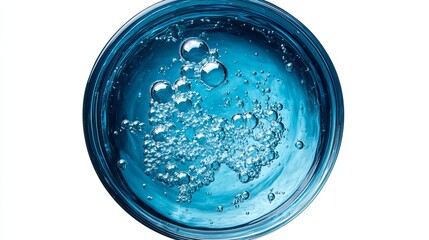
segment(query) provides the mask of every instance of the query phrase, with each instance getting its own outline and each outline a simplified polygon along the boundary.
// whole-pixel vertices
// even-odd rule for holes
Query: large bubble
[[[222,62],[216,60],[213,62],[209,62],[204,65],[201,70],[201,81],[207,86],[211,88],[214,88],[219,86],[225,82],[226,80],[227,74],[227,70],[225,66]]]
[[[155,101],[161,103],[165,103],[170,101],[172,96],[174,93],[174,92],[171,85],[168,81],[163,80],[159,80],[153,84],[151,90],[150,89],[151,98]]]
[[[210,52],[208,45],[202,40],[198,38],[187,38],[182,44],[180,50],[180,57],[186,61],[192,62],[196,62],[196,63],[200,62],[209,55],[209,50]]]

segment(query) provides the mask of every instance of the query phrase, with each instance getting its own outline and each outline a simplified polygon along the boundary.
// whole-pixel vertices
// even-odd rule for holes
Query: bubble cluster
[[[234,199],[235,200],[232,200],[231,204],[235,206],[235,208],[239,208],[240,207],[239,204],[240,203],[244,202],[246,200],[250,197],[250,195],[248,191],[244,191],[243,193],[239,194],[236,195]]]
[[[121,125],[119,131],[114,131],[114,134],[117,135],[121,132],[128,131],[134,134],[138,132],[142,132],[144,129],[145,125],[144,123],[137,120],[133,121],[127,120],[129,119],[124,119],[121,123]]]
[[[264,107],[255,99],[251,105],[244,110],[244,101],[241,107],[233,108],[235,112],[228,118],[220,117],[201,107],[205,99],[193,88],[194,84],[203,83],[208,89],[224,87],[227,82],[227,67],[217,59],[217,49],[211,50],[205,42],[198,38],[190,38],[183,42],[179,51],[183,64],[180,78],[175,80],[159,80],[154,82],[150,90],[151,99],[148,113],[150,129],[144,136],[143,146],[145,174],[167,186],[178,188],[177,202],[191,202],[194,193],[215,181],[216,173],[222,168],[227,168],[235,172],[239,181],[244,184],[248,183],[259,177],[263,168],[270,165],[279,155],[276,148],[283,136],[284,128],[277,103],[269,104],[269,96]],[[233,202],[237,208],[240,202],[247,200],[251,194],[246,191],[237,195]],[[217,211],[222,212],[224,207],[218,206]],[[242,99],[236,97],[237,103]]]
[[[217,49],[210,49],[207,43],[202,40],[198,38],[193,37],[185,40],[182,44],[179,51],[181,58],[185,63],[182,67],[180,71],[182,78],[193,79],[198,79],[209,89],[215,88],[221,86],[227,82],[227,69],[225,65],[217,58],[219,57]]]

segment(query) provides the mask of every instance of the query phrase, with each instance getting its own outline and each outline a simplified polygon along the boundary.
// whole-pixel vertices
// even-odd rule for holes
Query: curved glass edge
[[[96,173],[106,189],[119,205],[134,218],[151,229],[167,236],[177,239],[220,239],[228,236],[228,239],[248,239],[262,236],[283,226],[295,218],[313,201],[324,185],[332,170],[339,152],[343,130],[344,110],[342,92],[338,77],[333,64],[322,46],[311,32],[301,23],[287,12],[268,2],[260,0],[236,0],[233,4],[229,1],[223,0],[198,2],[191,0],[166,0],[153,5],[139,13],[128,21],[109,41],[100,54],[92,70],[85,90],[83,106],[83,121],[85,138],[89,154]],[[253,225],[243,227],[239,229],[229,230],[223,230],[219,232],[204,230],[198,230],[178,227],[154,218],[148,214],[139,215],[143,213],[134,208],[131,200],[118,188],[113,180],[109,175],[109,171],[103,163],[105,155],[103,151],[104,144],[100,140],[98,130],[100,126],[98,97],[99,93],[100,80],[105,62],[112,58],[111,53],[115,51],[123,38],[137,26],[158,13],[166,10],[174,5],[180,5],[184,7],[191,5],[205,5],[215,3],[215,4],[244,5],[253,4],[263,7],[265,11],[271,11],[283,20],[292,24],[301,34],[293,36],[311,45],[314,51],[309,55],[318,55],[317,63],[325,70],[325,81],[329,81],[329,93],[331,93],[331,131],[328,152],[325,157],[327,163],[320,167],[325,171],[316,171],[306,188],[296,200],[294,204],[301,203],[293,212],[280,212],[277,216],[265,219],[263,224],[271,226],[264,229],[255,229]]]

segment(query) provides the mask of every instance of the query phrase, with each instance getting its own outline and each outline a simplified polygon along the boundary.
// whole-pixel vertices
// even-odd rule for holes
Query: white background
[[[429,17],[427,3],[419,0],[399,1],[366,0],[356,1],[325,0],[321,1],[299,0],[271,0],[302,21],[320,40],[333,60],[341,80],[345,102],[345,129],[342,147],[334,170],[324,189],[316,199],[298,218],[279,230],[260,239],[429,239],[429,176],[428,171],[429,127],[429,73]],[[0,4],[1,27],[0,32],[0,84],[1,96],[0,129],[1,145],[0,239],[141,239],[150,240],[166,239],[137,222],[121,209],[108,194],[95,174],[86,151],[82,127],[82,101],[87,78],[98,55],[108,40],[127,20],[155,1],[97,1],[3,0]]]

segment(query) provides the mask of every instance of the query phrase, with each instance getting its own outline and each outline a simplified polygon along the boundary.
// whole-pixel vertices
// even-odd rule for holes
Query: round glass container
[[[248,239],[258,237],[285,225],[306,208],[321,189],[333,167],[339,150],[343,127],[343,105],[341,89],[334,67],[322,46],[307,28],[285,11],[268,2],[259,0],[170,0],[158,3],[141,12],[124,25],[111,39],[101,53],[90,75],[84,98],[83,119],[86,142],[94,168],[105,187],[121,207],[141,223],[158,232],[174,239]]]

